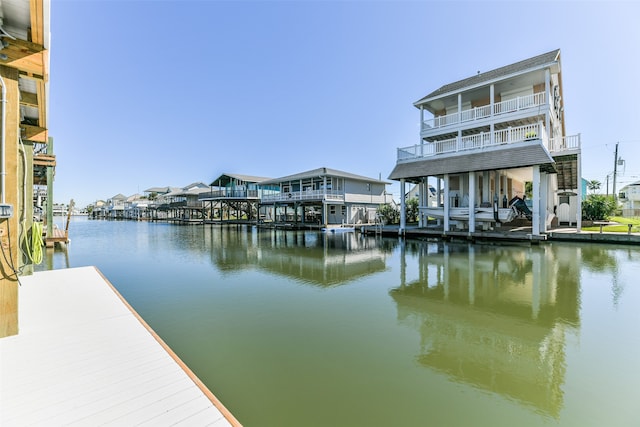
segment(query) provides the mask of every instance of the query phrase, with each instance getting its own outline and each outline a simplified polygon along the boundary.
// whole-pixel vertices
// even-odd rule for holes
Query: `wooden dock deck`
[[[19,335],[0,339],[0,426],[43,425],[49,426],[70,425],[181,425],[240,426],[239,422],[148,326],[94,266],[36,273],[22,278],[19,297]]]

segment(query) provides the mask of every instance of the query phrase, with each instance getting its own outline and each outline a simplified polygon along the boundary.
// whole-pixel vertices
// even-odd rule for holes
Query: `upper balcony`
[[[332,190],[306,190],[302,191],[296,191],[284,192],[269,194],[264,194],[260,200],[264,203],[285,202],[318,201],[316,202],[327,201],[344,202],[345,198],[345,194],[344,191]]]
[[[434,116],[436,117],[424,120],[421,124],[421,137],[427,137],[448,132],[452,132],[462,127],[466,128],[486,126],[490,124],[490,122],[498,120],[502,122],[513,120],[520,120],[526,117],[535,117],[545,112],[549,108],[544,91],[529,95],[521,96],[500,102],[475,107],[446,115]]]
[[[437,156],[466,155],[473,154],[491,148],[512,148],[521,142],[539,140],[549,153],[553,155],[575,152],[580,149],[580,134],[566,137],[548,139],[546,131],[542,123],[512,127],[491,132],[482,132],[462,137],[425,143],[397,149],[397,164],[405,163],[433,158]]]
[[[251,190],[223,189],[221,190],[215,190],[208,192],[201,193],[197,196],[199,200],[209,200],[232,199],[239,199],[241,200],[256,199],[256,201],[259,197],[259,190]]]

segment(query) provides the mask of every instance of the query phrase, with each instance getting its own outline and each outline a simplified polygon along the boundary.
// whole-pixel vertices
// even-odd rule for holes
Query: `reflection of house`
[[[621,189],[618,195],[619,196],[619,200],[622,204],[622,212],[623,216],[628,217],[640,217],[640,181],[635,182],[625,186]]]
[[[291,277],[314,285],[325,286],[334,286],[343,284],[386,270],[386,256],[384,252],[371,248],[369,244],[371,238],[365,238],[354,233],[322,233],[303,231],[283,231],[277,230],[254,232],[248,240],[245,229],[227,228],[215,228],[211,237],[211,252],[212,260],[221,271],[231,271],[249,268],[258,268],[278,275]]]
[[[418,362],[426,367],[440,371],[462,382],[521,401],[553,416],[558,416],[563,404],[562,388],[565,372],[564,336],[568,328],[579,325],[579,276],[574,258],[561,254],[564,249],[545,246],[527,248],[513,247],[485,250],[481,247],[470,245],[432,244],[417,246],[418,270],[417,279],[407,279],[405,270],[401,272],[401,285],[389,292],[397,304],[399,321],[419,330],[421,346]]]
[[[266,209],[265,221],[299,223],[321,225],[357,224],[374,222],[377,206],[388,202],[385,189],[388,182],[327,168],[319,168],[308,171],[262,182],[260,187],[269,186],[275,186],[278,190],[272,190],[269,195],[265,190],[261,198],[261,206]]]
[[[205,202],[205,206],[209,214],[209,219],[224,221],[256,221],[258,215],[260,198],[262,195],[263,191],[270,191],[269,186],[261,187],[261,183],[270,179],[268,178],[237,174],[223,174],[210,184],[210,190],[199,195],[199,200]]]
[[[414,104],[421,112],[421,144],[398,149],[396,165],[389,178],[400,181],[402,195],[406,181],[422,186],[421,211],[421,225],[426,225],[427,216],[443,218],[445,232],[453,225],[474,232],[480,220],[484,227],[498,223],[495,218],[503,217],[511,218],[509,203],[516,196],[524,198],[526,182],[532,185],[532,213],[521,210],[532,221],[533,235],[544,233],[553,219],[558,193],[572,193],[578,207],[573,220],[580,227],[580,208],[582,187],[577,184],[580,173],[580,135],[566,136],[565,131],[560,51],[556,50],[440,87]],[[425,195],[428,183],[435,181],[442,205],[436,209],[428,207]],[[402,216],[401,227],[405,226]]]

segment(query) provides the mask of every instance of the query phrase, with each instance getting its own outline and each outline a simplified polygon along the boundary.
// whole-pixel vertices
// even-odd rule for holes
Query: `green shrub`
[[[419,202],[417,197],[413,197],[406,202],[405,210],[406,212],[406,221],[409,223],[418,221],[419,207]]]
[[[582,203],[582,218],[586,220],[598,221],[599,220],[608,220],[613,215],[614,215],[617,209],[617,204],[613,197],[614,196],[607,196],[599,194],[590,194]]]
[[[393,207],[389,204],[383,204],[378,207],[377,212],[378,216],[383,220],[384,224],[395,224],[399,223],[399,211]]]

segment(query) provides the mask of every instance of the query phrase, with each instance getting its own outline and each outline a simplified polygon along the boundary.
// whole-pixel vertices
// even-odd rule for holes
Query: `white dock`
[[[240,426],[236,419],[131,308],[94,266],[42,272],[21,279],[22,285],[19,289],[19,335],[0,339],[0,426],[58,426],[62,425],[93,426],[99,425],[126,426],[141,425]]]

